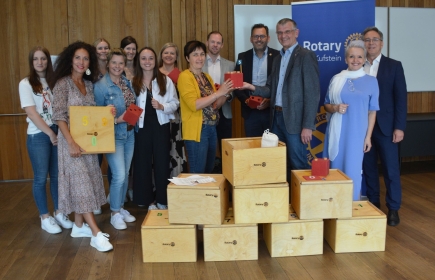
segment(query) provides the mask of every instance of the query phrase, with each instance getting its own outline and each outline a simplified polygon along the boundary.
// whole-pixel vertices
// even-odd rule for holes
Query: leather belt
[[[281,112],[283,110],[282,107],[278,106],[276,106],[274,107],[275,111],[280,111]]]
[[[129,131],[133,129],[135,127],[132,125],[128,124],[127,127],[127,131]]]

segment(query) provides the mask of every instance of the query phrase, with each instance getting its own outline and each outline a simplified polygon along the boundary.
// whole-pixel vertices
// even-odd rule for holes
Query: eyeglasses
[[[262,40],[266,38],[268,36],[264,35],[252,35],[251,37],[256,40],[261,39]]]
[[[368,43],[372,42],[375,43],[379,43],[377,42],[381,41],[383,40],[379,38],[375,38],[369,39],[371,38],[368,38],[364,39],[364,42]]]
[[[348,89],[353,92],[355,90],[353,82],[349,79],[348,82]]]
[[[281,36],[285,34],[286,35],[290,35],[293,31],[297,30],[296,27],[295,29],[287,30],[283,32],[279,31],[280,32],[276,32],[277,36]]]

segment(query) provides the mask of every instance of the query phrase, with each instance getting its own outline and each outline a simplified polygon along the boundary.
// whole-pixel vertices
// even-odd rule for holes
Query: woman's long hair
[[[47,58],[47,67],[45,71],[46,71],[45,78],[48,84],[50,85],[50,83],[54,77],[54,75],[52,63],[50,54],[48,50],[44,47],[40,46],[37,46],[30,50],[28,58],[29,66],[30,72],[29,70],[28,79],[34,93],[41,93],[43,89],[39,76],[36,71],[34,67],[33,62],[34,54],[38,51],[42,51],[45,55]]]
[[[55,73],[53,81],[51,81],[50,88],[53,88],[58,80],[71,74],[72,68],[72,63],[75,52],[79,49],[83,49],[87,51],[89,55],[89,69],[92,73],[89,75],[83,75],[83,79],[93,82],[97,81],[98,75],[99,73],[97,56],[95,47],[87,43],[80,41],[76,41],[65,48],[59,55],[55,63]]]
[[[152,48],[148,47],[143,47],[138,53],[135,58],[136,63],[135,66],[135,75],[133,79],[133,88],[137,96],[139,96],[141,91],[145,89],[146,85],[144,85],[142,81],[143,79],[143,71],[140,65],[140,54],[145,50],[149,50],[153,52],[155,59],[155,66],[153,70],[153,76],[151,81],[155,80],[156,79],[160,90],[159,95],[164,96],[166,93],[166,76],[160,72],[157,63],[157,57],[156,53]]]

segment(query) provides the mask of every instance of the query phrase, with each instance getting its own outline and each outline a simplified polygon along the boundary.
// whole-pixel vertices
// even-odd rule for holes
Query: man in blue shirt
[[[268,47],[268,42],[270,41],[269,28],[263,24],[259,23],[252,26],[250,41],[253,46],[253,48],[238,55],[235,71],[243,71],[243,80],[255,86],[265,86],[272,69],[272,63],[275,57],[279,55],[279,51],[272,48]],[[245,137],[261,137],[265,129],[270,129],[269,115],[270,115],[270,98],[264,98],[261,104],[255,109],[248,107],[247,103],[251,93],[247,90],[237,90],[234,92],[241,103],[242,116],[244,120]]]

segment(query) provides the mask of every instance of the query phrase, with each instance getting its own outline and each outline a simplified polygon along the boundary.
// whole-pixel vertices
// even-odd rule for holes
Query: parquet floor
[[[70,238],[70,230],[64,230],[61,234],[51,235],[41,230],[38,215],[31,191],[31,182],[4,182],[0,184],[0,279],[168,279],[365,279],[435,279],[435,161],[430,162],[404,163],[402,167],[403,203],[400,213],[401,223],[398,227],[387,227],[386,252],[335,254],[325,242],[323,255],[279,258],[271,258],[260,233],[259,252],[259,260],[252,261],[204,262],[202,242],[198,246],[198,261],[194,263],[162,263],[146,264],[142,263],[140,227],[146,214],[145,210],[128,203],[126,207],[138,220],[123,231],[117,231],[110,224],[110,211],[107,205],[103,206],[103,214],[96,217],[103,232],[109,233],[114,250],[108,253],[100,253],[90,246],[89,238]],[[385,204],[381,209],[386,211]]]

